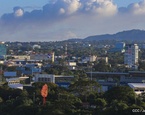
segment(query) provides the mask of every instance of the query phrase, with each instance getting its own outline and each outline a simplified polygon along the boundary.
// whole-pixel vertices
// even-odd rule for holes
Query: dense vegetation
[[[120,86],[114,87],[109,90],[105,93],[101,92],[101,88],[99,84],[98,83],[94,81],[86,80],[79,79],[79,81],[77,81],[70,85],[71,86],[67,89],[59,87],[55,84],[51,83],[47,83],[48,87],[49,87],[49,91],[46,103],[46,105],[42,105],[42,97],[40,91],[44,83],[36,83],[32,85],[34,86],[30,88],[30,87],[23,90],[13,89],[9,88],[5,83],[3,87],[0,87],[0,111],[1,115],[124,115],[134,115],[138,114],[135,112],[131,112],[135,109],[137,109],[141,110],[145,109],[145,98],[144,94],[140,95],[141,96],[136,96],[133,90],[130,88],[126,86]]]

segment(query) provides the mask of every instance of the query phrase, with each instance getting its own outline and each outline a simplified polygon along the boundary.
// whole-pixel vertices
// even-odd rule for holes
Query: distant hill
[[[64,40],[65,41],[74,42],[78,42],[84,40],[80,38],[70,38],[72,39]]]
[[[100,35],[90,36],[82,40],[87,41],[98,40],[96,41],[101,40],[114,40],[112,39],[117,40],[128,40],[139,41],[143,41],[144,40],[145,42],[145,30],[139,30],[135,29],[131,30],[119,32],[115,34],[108,34]]]

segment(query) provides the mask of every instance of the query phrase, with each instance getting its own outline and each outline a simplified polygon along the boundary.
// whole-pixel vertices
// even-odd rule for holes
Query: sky
[[[59,41],[68,39],[73,38],[83,38],[94,35],[109,34],[113,34],[122,31],[134,29],[138,29],[145,30],[145,0],[14,0],[10,1],[6,0],[0,0],[0,41],[18,41],[22,42],[37,41]]]

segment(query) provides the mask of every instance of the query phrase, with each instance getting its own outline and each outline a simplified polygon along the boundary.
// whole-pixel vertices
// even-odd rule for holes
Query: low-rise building
[[[58,84],[60,86],[64,87],[68,87],[72,81],[74,77],[75,76],[68,76],[60,75],[46,74],[35,74],[33,80],[35,82],[50,82]]]
[[[137,95],[138,95],[145,92],[145,83],[128,83],[128,84],[134,91]]]
[[[106,91],[112,87],[115,86],[120,85],[118,86],[125,85],[127,86],[129,82],[130,83],[143,83],[143,82],[145,79],[145,72],[135,71],[130,71],[125,73],[121,72],[87,72],[87,74],[88,78],[89,78],[96,81],[101,85],[102,85],[102,90],[105,91]]]

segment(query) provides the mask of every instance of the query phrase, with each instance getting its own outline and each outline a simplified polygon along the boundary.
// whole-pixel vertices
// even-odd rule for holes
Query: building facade
[[[6,45],[2,42],[0,42],[0,58],[3,59],[4,59],[4,58],[6,55],[7,50]]]
[[[106,91],[115,86],[125,86],[123,85],[127,86],[129,82],[130,83],[145,83],[145,72],[135,71],[130,71],[126,73],[122,72],[88,72],[86,73],[88,78],[98,82],[102,87],[102,91]]]
[[[74,76],[68,76],[60,75],[46,74],[35,74],[33,80],[35,82],[49,82],[57,84],[58,86],[65,87],[67,88],[70,84],[74,78]]]
[[[129,67],[133,67],[138,65],[138,54],[139,48],[137,44],[128,44],[130,45],[126,45],[124,57],[124,64],[125,64]]]

